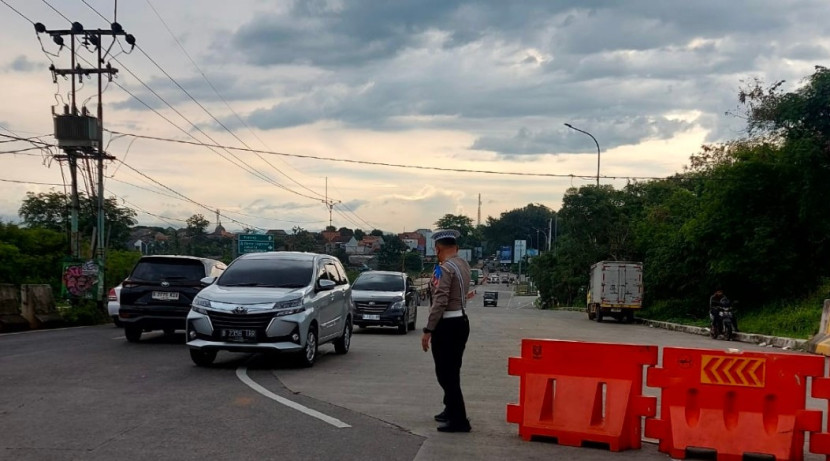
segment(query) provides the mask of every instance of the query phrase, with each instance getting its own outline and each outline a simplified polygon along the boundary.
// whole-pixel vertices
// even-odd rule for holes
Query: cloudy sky
[[[556,177],[494,175],[355,164],[120,137],[112,138],[108,152],[125,162],[108,164],[106,190],[137,210],[141,224],[177,225],[195,212],[216,218],[197,204],[222,209],[222,221],[231,231],[242,227],[319,229],[328,224],[329,210],[323,202],[328,178],[328,198],[339,201],[333,208],[333,225],[401,231],[429,226],[444,213],[462,213],[476,219],[478,194],[482,194],[482,219],[532,202],[558,208],[566,188],[595,182],[597,151],[590,137],[564,127],[564,122],[592,133],[600,143],[602,182],[622,187],[628,177],[664,177],[679,171],[701,144],[742,137],[743,120],[734,115],[741,82],[786,80],[790,89],[830,58],[830,3],[825,0],[688,1],[648,0],[562,0],[520,1],[380,0],[239,1],[134,0],[118,4],[117,20],[140,46],[131,52],[123,40],[110,49],[111,63],[121,71],[104,95],[107,130],[297,155],[432,167],[560,175]],[[70,83],[60,77],[55,85],[47,66],[69,67],[70,53],[42,35],[43,50],[30,22],[0,3],[0,92],[0,133],[36,137],[52,132],[51,106],[67,103]],[[38,151],[0,154],[0,180],[63,184],[61,165]],[[48,0],[61,14],[90,28],[106,27],[114,15],[113,0],[87,0],[108,22],[80,0]],[[17,220],[17,210],[27,191],[63,190],[62,186],[0,182],[0,220]],[[68,28],[68,21],[42,1],[4,0],[25,16],[51,29]],[[84,81],[77,100],[95,112],[94,81]],[[32,146],[21,143],[1,143],[0,153]],[[82,48],[79,54],[92,62],[92,53]]]

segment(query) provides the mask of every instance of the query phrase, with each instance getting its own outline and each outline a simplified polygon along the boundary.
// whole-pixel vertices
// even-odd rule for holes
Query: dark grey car
[[[394,326],[402,335],[414,329],[417,321],[417,307],[419,303],[419,298],[411,278],[401,272],[375,271],[368,271],[360,274],[352,286],[352,297],[355,303],[355,316],[354,323],[360,327],[375,326]]]

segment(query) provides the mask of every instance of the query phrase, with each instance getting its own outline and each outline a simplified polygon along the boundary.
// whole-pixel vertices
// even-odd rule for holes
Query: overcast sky
[[[334,206],[333,225],[399,231],[431,226],[440,215],[462,213],[476,219],[478,194],[482,197],[482,218],[536,202],[557,209],[567,187],[586,185],[596,173],[596,147],[588,136],[564,127],[565,122],[594,134],[602,148],[601,175],[611,177],[664,177],[679,171],[701,144],[742,137],[743,121],[734,115],[741,83],[757,78],[794,87],[830,56],[830,3],[825,0],[687,1],[168,1],[119,2],[117,21],[136,38],[141,50],[122,44],[112,48],[119,84],[171,121],[170,123],[112,83],[105,93],[105,127],[114,131],[201,141],[273,152],[446,168],[575,175],[575,178],[543,178],[401,169],[231,151],[131,138],[113,139],[108,152],[156,181],[211,209],[222,208],[223,224],[232,231],[242,227],[229,219],[261,228],[291,228],[297,225],[317,231],[329,222],[328,208],[322,203],[328,177],[328,197],[343,202]],[[46,56],[30,23],[0,4],[0,125],[26,137],[52,133],[51,106],[68,100],[69,82],[60,77],[55,85],[47,66],[69,67],[70,52],[64,48],[58,56]],[[106,190],[140,210],[141,224],[183,225],[180,221],[200,212],[215,223],[215,216],[117,163],[109,164]],[[0,179],[63,184],[60,165],[34,150],[25,155],[0,154]],[[26,192],[64,188],[0,182],[0,220],[17,220],[17,210]],[[41,1],[5,0],[32,20],[50,29],[67,28],[69,23]],[[107,27],[107,23],[80,0],[50,0],[49,4],[87,28]],[[77,98],[94,112],[96,83],[89,79]],[[111,21],[113,0],[86,0]],[[195,103],[164,74],[142,50],[199,102]],[[59,53],[49,36],[42,36],[45,51]],[[0,152],[28,147],[24,144],[0,143]],[[175,112],[139,82],[140,79],[172,106]],[[601,180],[622,187],[626,179]],[[93,62],[89,50],[79,54]]]

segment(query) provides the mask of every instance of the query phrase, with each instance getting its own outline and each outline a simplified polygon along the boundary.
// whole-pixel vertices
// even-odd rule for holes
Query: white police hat
[[[449,239],[456,240],[460,236],[460,232],[456,230],[452,229],[439,229],[432,233],[432,238],[434,242],[438,242],[440,240]]]

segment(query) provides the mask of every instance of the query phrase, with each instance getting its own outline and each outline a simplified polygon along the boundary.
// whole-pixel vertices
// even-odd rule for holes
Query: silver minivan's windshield
[[[313,267],[313,260],[267,259],[240,259],[231,264],[219,279],[216,285],[229,287],[236,286],[248,286],[290,288],[301,288],[307,286],[312,279]]]
[[[376,291],[390,291],[399,292],[404,291],[404,282],[401,276],[390,274],[370,274],[366,273],[359,276],[353,285],[353,290]]]

